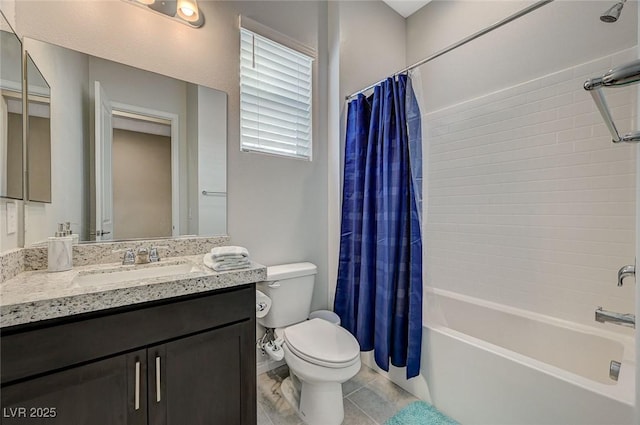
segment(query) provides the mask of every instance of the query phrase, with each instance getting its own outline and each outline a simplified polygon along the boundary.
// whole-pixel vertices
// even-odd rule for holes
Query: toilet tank
[[[256,288],[269,297],[273,301],[267,316],[256,320],[262,325],[269,328],[282,328],[306,320],[310,314],[311,302],[313,292],[315,276],[318,267],[311,263],[306,262],[267,267],[267,281],[257,283]]]

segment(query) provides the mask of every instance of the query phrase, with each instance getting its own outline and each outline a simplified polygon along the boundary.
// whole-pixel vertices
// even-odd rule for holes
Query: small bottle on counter
[[[71,223],[69,222],[65,222],[64,231],[64,236],[71,236],[72,238],[72,245],[77,245],[79,241],[79,235],[77,234],[72,233],[71,227]]]
[[[48,272],[57,272],[69,270],[72,268],[73,258],[72,244],[73,240],[72,236],[65,235],[65,228],[64,224],[60,223],[54,237],[48,237]]]

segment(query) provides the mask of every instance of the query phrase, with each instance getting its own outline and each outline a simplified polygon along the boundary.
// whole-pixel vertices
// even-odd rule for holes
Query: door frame
[[[172,221],[172,236],[176,236],[180,235],[180,198],[179,194],[180,184],[180,177],[179,168],[180,164],[179,141],[179,115],[177,114],[119,102],[113,101],[111,103],[112,110],[165,120],[171,122],[171,159]]]
[[[94,222],[95,226],[95,241],[113,240],[115,231],[113,216],[112,169],[112,137],[113,133],[112,124],[113,116],[111,102],[101,82],[95,79],[93,83],[94,93],[94,111],[93,115],[94,125],[94,144],[95,198],[94,208],[95,212]],[[108,212],[109,225],[105,227],[105,205]],[[108,185],[104,174],[108,169]]]

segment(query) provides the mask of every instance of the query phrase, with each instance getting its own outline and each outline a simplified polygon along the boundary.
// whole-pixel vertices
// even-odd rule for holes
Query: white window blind
[[[312,58],[306,55],[270,40],[244,28],[241,28],[240,65],[240,104],[241,150],[246,151],[254,151],[311,160],[312,153]]]

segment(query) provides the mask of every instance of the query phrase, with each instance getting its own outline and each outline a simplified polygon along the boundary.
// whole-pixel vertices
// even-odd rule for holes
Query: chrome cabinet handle
[[[139,410],[140,406],[140,362],[136,360],[135,367],[135,385],[134,402],[135,410]]]
[[[161,401],[161,361],[159,356],[157,356],[155,360],[156,366],[156,401],[159,402]]]
[[[270,283],[269,282],[268,287],[273,288],[277,288],[281,286],[281,285],[279,281],[274,281]]]

